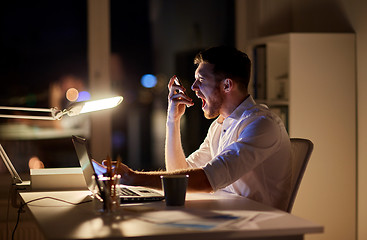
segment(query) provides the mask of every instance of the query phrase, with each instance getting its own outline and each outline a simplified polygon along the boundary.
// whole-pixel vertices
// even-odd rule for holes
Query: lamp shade
[[[123,96],[116,96],[118,97],[107,98],[98,100],[88,101],[72,104],[67,110],[68,117],[69,116],[73,116],[85,113],[97,111],[107,109],[113,108],[120,104],[123,100]]]

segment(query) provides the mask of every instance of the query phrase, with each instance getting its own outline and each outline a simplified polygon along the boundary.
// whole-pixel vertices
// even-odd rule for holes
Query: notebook
[[[93,176],[97,177],[97,174],[94,168],[91,155],[88,149],[88,145],[86,139],[79,136],[72,136],[72,140],[78,157],[87,186],[89,190],[93,191],[94,182]],[[133,186],[119,185],[119,187],[121,192],[120,201],[121,204],[126,203],[147,202],[156,201],[160,201],[164,199],[164,196],[158,192],[146,187],[137,187]]]
[[[23,181],[18,173],[14,167],[8,156],[5,151],[1,144],[0,145],[0,154],[1,158],[8,170],[11,175],[12,179],[12,183],[17,186],[17,190],[29,190],[30,186],[30,181]]]

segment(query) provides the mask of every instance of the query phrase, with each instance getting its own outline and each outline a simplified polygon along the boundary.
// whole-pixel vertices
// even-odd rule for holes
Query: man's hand
[[[111,163],[115,166],[115,173],[121,175],[121,180],[119,181],[123,184],[128,185],[136,185],[136,172],[131,169],[120,161],[115,161]]]
[[[107,169],[106,166],[103,165],[99,163],[93,159],[92,163],[95,171],[98,176],[100,175],[104,175],[102,174],[106,173]]]
[[[120,161],[112,161],[112,165],[114,173],[117,174],[121,175],[121,180],[119,181],[123,184],[128,185],[135,185],[136,175],[135,171],[134,171]],[[92,161],[95,171],[97,175],[102,175],[106,173],[107,171],[107,163],[106,165],[107,160],[103,160],[101,164],[94,160]]]
[[[168,112],[167,121],[175,121],[181,118],[185,111],[186,106],[190,106],[194,105],[192,99],[185,94],[186,89],[181,85],[174,84],[176,76],[173,76],[170,80],[168,84],[169,93],[168,96]]]

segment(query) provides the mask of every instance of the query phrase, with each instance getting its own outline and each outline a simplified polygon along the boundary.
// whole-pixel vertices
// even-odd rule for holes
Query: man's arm
[[[162,189],[162,186],[160,176],[163,175],[189,175],[188,188],[189,191],[197,191],[210,192],[213,190],[205,173],[202,168],[188,169],[184,169],[173,171],[168,172],[164,171],[150,172],[144,172],[134,171],[123,164],[119,164],[118,173],[121,174],[121,182],[122,184],[138,186],[144,186],[153,188],[158,189]]]
[[[167,122],[166,130],[165,155],[165,159],[166,169],[167,171],[171,171],[179,169],[185,169],[189,166],[188,165],[185,159],[185,155],[182,147],[180,129],[180,120],[176,121],[178,122]]]
[[[158,189],[162,189],[162,186],[160,176],[165,175],[189,175],[188,188],[189,191],[198,191],[209,192],[213,191],[205,172],[202,168],[196,168],[184,169],[172,171],[161,171],[143,172],[135,171],[131,169],[123,163],[116,164],[116,162],[112,163],[116,168],[116,172],[121,175],[121,183],[127,185],[140,186],[144,186],[153,188]],[[93,160],[93,164],[96,169],[98,169],[98,172],[102,173],[106,172],[105,159],[102,164],[101,164]]]
[[[185,155],[182,148],[180,129],[180,120],[185,111],[186,106],[190,106],[193,105],[192,99],[185,94],[184,93],[185,89],[181,86],[175,85],[174,80],[175,76],[170,79],[168,86],[169,91],[168,100],[167,122],[166,127],[165,157],[166,169],[169,171],[180,169],[187,169],[188,165],[185,160]],[[181,89],[181,92],[177,91]]]

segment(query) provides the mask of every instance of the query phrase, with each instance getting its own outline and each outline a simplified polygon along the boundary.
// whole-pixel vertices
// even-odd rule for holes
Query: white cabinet
[[[292,213],[324,225],[326,233],[322,235],[310,236],[310,239],[355,239],[356,213],[356,97],[355,38],[354,34],[346,33],[291,33],[257,39],[250,41],[246,50],[252,59],[254,46],[266,45],[266,94],[265,99],[257,100],[271,105],[283,105],[287,110],[288,131],[291,137],[307,138],[313,141],[315,147],[301,185]],[[251,87],[251,92],[254,93],[255,89]]]

